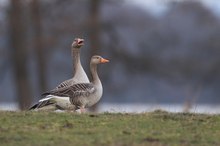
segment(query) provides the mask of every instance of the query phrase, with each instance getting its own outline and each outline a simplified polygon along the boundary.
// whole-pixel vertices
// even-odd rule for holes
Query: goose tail
[[[52,98],[51,97],[47,97],[45,98],[44,98],[40,100],[39,101],[39,102],[31,106],[28,110],[42,110],[40,109],[44,110],[48,110],[52,108],[53,110],[55,107],[55,103],[52,99],[51,101]]]

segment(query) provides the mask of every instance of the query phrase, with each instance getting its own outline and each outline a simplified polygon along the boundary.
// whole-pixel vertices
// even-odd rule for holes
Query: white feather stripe
[[[63,97],[51,95],[47,95],[46,97],[38,101],[41,102],[49,100],[56,100],[54,101],[59,100],[68,100],[69,102],[69,97]]]

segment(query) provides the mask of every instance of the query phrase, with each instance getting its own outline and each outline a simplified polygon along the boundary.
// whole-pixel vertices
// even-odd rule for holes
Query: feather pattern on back
[[[74,98],[82,96],[90,96],[88,95],[95,92],[95,87],[90,83],[81,83],[79,84],[75,84],[71,86],[60,88],[41,94],[44,96],[47,95],[53,95],[57,96],[66,97]]]

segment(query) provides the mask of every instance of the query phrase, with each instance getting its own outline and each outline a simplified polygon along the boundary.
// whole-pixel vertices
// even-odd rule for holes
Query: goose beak
[[[79,39],[78,37],[77,42],[80,46],[81,45],[84,43],[84,39]]]
[[[110,61],[109,60],[102,58],[101,58],[100,62],[102,63],[106,63]]]
[[[72,44],[72,47],[77,48],[79,48],[84,45],[84,39],[76,38],[75,38]]]

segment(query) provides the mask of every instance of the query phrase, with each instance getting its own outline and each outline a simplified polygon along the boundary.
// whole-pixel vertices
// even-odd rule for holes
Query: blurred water
[[[185,108],[185,106],[181,104],[139,104],[129,104],[107,103],[103,103],[99,105],[98,110],[99,113],[106,112],[110,112],[115,113],[119,112],[124,113],[135,113],[150,112],[156,110],[164,110],[170,112],[183,112]],[[220,105],[206,104],[196,104],[198,105],[194,105],[190,108],[189,112],[196,113],[215,114],[220,114]],[[0,110],[13,111],[19,110],[18,109],[18,107],[16,103],[0,103]]]

